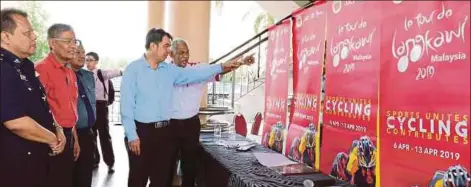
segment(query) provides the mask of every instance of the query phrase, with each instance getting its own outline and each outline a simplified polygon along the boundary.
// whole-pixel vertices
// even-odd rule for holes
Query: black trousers
[[[107,103],[103,101],[97,101],[96,104],[96,122],[93,128],[95,136],[95,145],[97,141],[97,136],[99,136],[100,144],[104,162],[110,167],[114,166],[115,160],[112,144],[111,137],[109,131],[109,116]],[[100,161],[100,154],[96,145],[95,148],[95,152],[94,150],[95,160],[95,164],[98,164]]]
[[[175,144],[174,154],[172,163],[176,163],[179,155],[181,162],[182,178],[182,187],[195,187],[195,180],[197,172],[197,167],[199,151],[199,147],[200,125],[201,127],[199,117],[196,115],[191,118],[181,120],[179,119],[171,119],[170,124],[172,131],[173,140]]]
[[[66,144],[64,149],[62,153],[58,155],[49,157],[48,173],[47,182],[47,187],[72,187],[73,179],[74,160],[73,151],[74,139],[72,133],[72,128],[63,128],[64,133],[66,140]]]
[[[129,166],[128,187],[146,187],[149,179],[150,179],[149,187],[172,187],[171,175],[174,173],[170,173],[174,164],[171,162],[173,154],[174,147],[171,128],[168,126],[157,128],[154,125],[141,123],[136,121],[136,131],[139,137],[140,143],[140,156],[136,155],[129,150],[127,138],[125,138],[126,149],[127,149],[129,160]]]
[[[77,131],[78,139],[80,147],[80,152],[79,157],[75,163],[74,171],[73,176],[73,187],[91,187],[92,183],[93,166],[95,162],[94,159],[95,142],[94,141],[95,137],[93,133],[92,129],[86,128],[88,129],[78,129]]]
[[[7,140],[8,137],[1,137],[4,133],[0,136],[0,187],[45,187],[49,157],[48,154],[50,148],[45,144],[25,142],[28,141],[18,137],[13,137]],[[20,147],[21,146],[30,146],[31,149]],[[19,141],[26,141],[24,142],[17,142]]]

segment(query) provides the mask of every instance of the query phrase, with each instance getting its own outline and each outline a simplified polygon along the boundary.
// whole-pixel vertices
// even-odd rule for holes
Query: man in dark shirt
[[[95,80],[92,72],[83,69],[85,62],[85,51],[82,44],[77,49],[76,55],[70,64],[70,68],[74,71],[77,78],[78,90],[79,95],[77,104],[78,120],[75,128],[78,138],[79,150],[75,149],[75,160],[76,160],[74,168],[73,185],[75,187],[91,187],[92,183],[92,176],[94,164],[94,153],[95,143],[94,141],[95,137],[92,128],[94,126],[96,117],[95,114],[96,110],[95,89]]]
[[[35,75],[34,64],[26,58],[30,56],[35,52],[36,46],[36,36],[26,13],[22,11],[14,9],[3,9],[1,12],[1,38],[0,61],[1,79],[0,100],[0,120],[2,124],[0,127],[0,186],[11,187],[15,186],[28,187],[37,187],[43,185],[48,172],[47,163],[49,157],[48,153],[54,155],[62,152],[62,148],[54,132],[61,129],[54,127],[53,119],[46,101],[45,93],[38,79]]]

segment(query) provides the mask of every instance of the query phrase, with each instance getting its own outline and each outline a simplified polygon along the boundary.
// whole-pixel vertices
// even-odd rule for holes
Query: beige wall
[[[163,24],[165,7],[165,1],[148,1],[148,27],[147,31],[151,29],[152,28],[164,28]]]

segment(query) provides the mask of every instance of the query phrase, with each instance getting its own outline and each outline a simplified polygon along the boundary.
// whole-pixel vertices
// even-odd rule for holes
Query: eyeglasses
[[[93,59],[88,58],[84,60],[87,62],[92,62],[97,60]]]
[[[72,39],[56,38],[52,38],[55,40],[63,42],[69,45],[71,45],[80,46],[81,44],[81,40],[76,39]]]

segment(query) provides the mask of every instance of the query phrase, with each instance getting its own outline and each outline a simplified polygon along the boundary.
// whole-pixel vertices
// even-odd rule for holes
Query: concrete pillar
[[[207,62],[209,58],[209,49],[210,15],[210,1],[166,1],[166,9],[164,25],[165,30],[172,34],[175,37],[183,38],[188,42],[191,54],[190,55],[190,60],[192,61]]]
[[[165,10],[164,29],[170,33],[171,33],[174,38],[182,38],[187,41],[190,52],[190,61],[204,63],[208,63],[209,57],[209,43],[210,21],[211,1],[165,1]],[[201,103],[201,107],[207,107],[207,89],[205,89]],[[206,120],[205,118],[200,118],[202,122]]]
[[[147,31],[151,29],[152,28],[164,28],[164,24],[163,26],[164,20],[165,6],[164,1],[148,1],[148,27]]]

